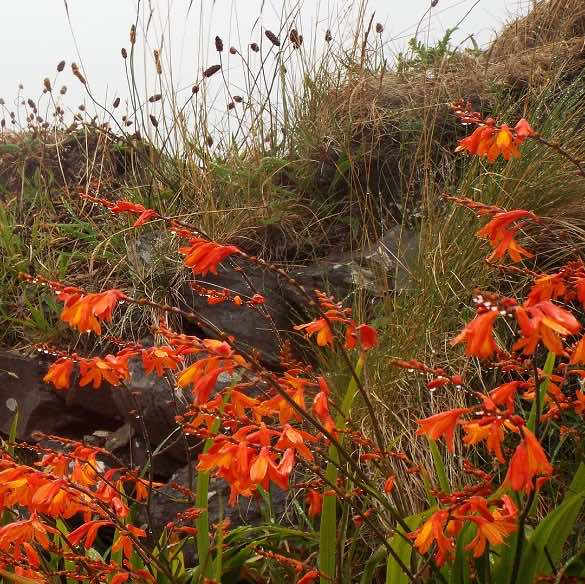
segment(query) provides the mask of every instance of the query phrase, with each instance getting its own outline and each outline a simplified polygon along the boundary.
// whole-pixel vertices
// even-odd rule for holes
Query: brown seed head
[[[229,102],[227,108],[229,110],[231,110],[235,108],[235,104],[232,100],[232,102]]]
[[[212,146],[214,142],[212,137],[209,135],[207,135],[206,140],[205,139],[207,145],[210,146]]]
[[[120,104],[120,98],[118,97],[116,97],[113,103],[113,108],[116,109]]]
[[[158,126],[158,121],[154,115],[150,114],[149,117],[152,124],[156,129]]]
[[[27,103],[30,108],[36,111],[36,106],[35,102],[31,99],[27,99]]]
[[[63,95],[65,95],[67,91],[67,87],[66,86],[62,86],[60,90],[60,94]]]
[[[192,94],[195,94],[199,92],[199,86],[198,84],[194,84],[192,87]]]
[[[136,41],[136,28],[134,24],[133,24],[130,29],[130,34],[129,36],[130,42],[133,46],[134,45]]]
[[[65,60],[61,60],[58,64],[57,66],[57,70],[58,72],[62,72],[64,69],[66,64]]]
[[[203,77],[208,78],[215,74],[216,73],[221,69],[221,65],[213,65],[209,67],[203,72]]]
[[[121,54],[123,59],[127,59],[127,55],[128,56],[126,48],[123,47],[121,50]]]
[[[221,38],[218,36],[216,36],[215,39],[215,47],[218,52],[222,52],[224,48],[223,42]]]
[[[238,95],[234,95],[233,97],[233,101],[237,103],[242,103],[243,99],[242,97]]]
[[[71,67],[72,71],[75,77],[77,77],[79,81],[83,84],[86,84],[86,81],[79,68],[77,64],[72,62]]]
[[[266,29],[265,33],[266,37],[270,40],[272,44],[278,47],[280,46],[280,42],[278,38],[272,31]]]
[[[289,38],[293,45],[295,49],[299,49],[303,42],[303,38],[301,34],[300,36],[298,32],[296,29],[291,29]]]
[[[332,38],[332,35],[330,30],[328,29],[325,34],[325,41],[327,42],[331,42]]]
[[[250,44],[250,49],[254,52],[259,52],[260,50],[259,45],[256,43],[254,42]]]
[[[45,88],[47,92],[51,92],[52,89],[50,80],[49,78],[45,78],[43,82],[44,88]]]
[[[162,67],[160,57],[160,51],[156,49],[153,52],[155,63],[156,71],[158,75],[162,75]]]
[[[384,26],[380,23],[376,23],[375,29],[376,31],[376,33],[381,34],[384,30]]]
[[[162,94],[157,94],[150,96],[148,100],[150,103],[154,103],[161,100],[162,98]]]
[[[230,54],[234,55],[237,54],[237,49],[235,47],[231,46],[229,50]]]

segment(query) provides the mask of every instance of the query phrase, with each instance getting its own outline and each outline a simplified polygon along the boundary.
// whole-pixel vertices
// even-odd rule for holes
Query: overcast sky
[[[0,93],[10,107],[14,103],[18,84],[24,84],[24,97],[38,98],[44,77],[54,78],[58,61],[65,59],[69,65],[57,80],[57,88],[66,83],[68,90],[65,103],[74,108],[84,100],[81,85],[72,77],[69,64],[72,60],[80,63],[98,100],[110,101],[116,96],[126,97],[128,90],[120,48],[129,46],[128,31],[140,10],[137,50],[143,60],[139,74],[153,70],[152,50],[163,45],[163,63],[167,72],[172,64],[172,85],[177,89],[190,87],[205,67],[218,61],[213,46],[214,35],[220,35],[227,46],[246,47],[250,41],[261,41],[263,28],[279,31],[284,13],[295,14],[294,25],[304,33],[306,50],[319,50],[325,29],[331,28],[335,42],[344,42],[351,37],[351,28],[357,24],[356,1],[338,0],[144,0],[99,0],[2,0],[2,33],[0,37],[0,54],[2,58],[2,74],[0,78]],[[418,29],[420,39],[433,41],[464,18],[454,38],[456,44],[472,33],[480,44],[487,44],[498,29],[513,16],[525,10],[531,0],[439,0],[436,7],[429,11],[430,0],[369,0],[367,18],[375,10],[375,21],[384,24],[383,38],[389,56],[396,53]],[[225,68],[236,70],[236,63]],[[148,23],[146,41],[144,34]]]

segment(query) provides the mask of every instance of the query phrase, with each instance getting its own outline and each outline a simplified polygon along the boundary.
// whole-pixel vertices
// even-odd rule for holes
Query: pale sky
[[[331,28],[335,43],[347,44],[357,23],[357,1],[338,0],[132,0],[1,0],[3,25],[0,40],[2,66],[0,93],[9,108],[13,109],[19,82],[25,86],[21,96],[36,99],[40,96],[44,77],[55,78],[57,62],[64,59],[68,65],[55,82],[57,89],[65,84],[69,89],[62,103],[74,109],[84,101],[82,87],[71,74],[70,63],[74,61],[80,64],[96,97],[109,103],[118,95],[124,100],[129,95],[120,48],[129,46],[128,33],[139,8],[137,54],[139,58],[138,75],[145,95],[156,93],[152,50],[163,46],[162,52],[165,83],[189,94],[192,83],[201,75],[202,69],[217,62],[213,40],[216,34],[224,39],[227,76],[234,75],[236,80],[242,62],[226,54],[230,44],[244,51],[251,41],[267,43],[262,29],[279,30],[285,13],[296,15],[290,22],[303,33],[305,40],[304,50],[318,54],[323,45],[322,39],[326,29]],[[436,7],[429,10],[430,0],[369,0],[365,15],[366,20],[375,11],[375,22],[381,22],[385,28],[381,38],[386,44],[385,50],[390,58],[399,51],[419,27],[419,38],[430,41],[441,37],[446,29],[454,26],[467,14],[453,38],[455,45],[473,33],[478,43],[485,45],[505,22],[528,7],[530,0],[439,0]],[[167,74],[172,69],[172,80]]]

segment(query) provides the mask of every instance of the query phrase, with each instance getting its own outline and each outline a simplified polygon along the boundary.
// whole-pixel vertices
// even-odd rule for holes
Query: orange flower
[[[506,405],[506,409],[509,413],[513,413],[514,409],[514,403],[516,394],[520,388],[525,386],[525,383],[520,381],[513,381],[501,385],[497,387],[489,393],[489,397],[484,397],[484,404],[487,409],[492,411],[497,410],[497,405]]]
[[[525,118],[521,118],[518,122],[514,128],[514,132],[516,139],[517,143],[522,143],[526,138],[536,136],[536,133],[529,123]]]
[[[153,347],[142,351],[142,359],[145,371],[147,375],[155,371],[158,377],[163,377],[165,369],[175,370],[182,361],[182,357],[176,354],[174,348],[167,346],[163,346],[159,347]]]
[[[104,358],[97,357],[86,359],[80,359],[79,363],[80,369],[80,376],[79,385],[83,387],[91,383],[94,389],[99,388],[104,381],[115,387],[129,377],[128,364],[128,359],[130,355],[126,356],[117,355],[119,356],[108,355]]]
[[[146,535],[145,531],[130,525],[125,525],[126,532],[118,535],[118,537],[112,546],[112,552],[118,552],[122,551],[125,558],[131,559],[135,544],[133,538],[145,537]]]
[[[21,559],[23,550],[27,556],[27,547],[34,543],[39,545],[44,549],[48,549],[50,544],[48,536],[50,534],[58,535],[59,531],[52,527],[43,523],[34,511],[29,519],[21,521],[12,522],[0,527],[0,550],[14,554],[15,559]]]
[[[511,225],[521,219],[537,220],[539,218],[532,212],[520,209],[509,211],[504,211],[496,213],[490,221],[482,228],[477,232],[477,236],[488,240],[493,249],[492,254],[488,257],[488,261],[492,261],[495,259],[502,259],[507,252],[513,262],[521,261],[522,257],[533,257],[531,253],[516,242],[514,238],[520,227],[520,225],[513,226]]]
[[[575,347],[571,355],[570,364],[585,364],[585,334],[579,341]]]
[[[194,275],[206,276],[210,271],[213,274],[217,274],[219,263],[228,256],[240,253],[240,251],[236,246],[230,245],[222,245],[197,237],[192,237],[189,241],[190,246],[179,248],[180,253],[185,256],[185,265],[191,268]]]
[[[315,396],[313,402],[313,413],[329,433],[335,433],[336,427],[335,422],[330,414],[329,405],[329,400],[330,390],[324,378],[319,377],[318,381],[320,390]]]
[[[78,545],[82,539],[85,539],[84,547],[91,548],[94,542],[100,527],[108,525],[108,526],[113,525],[111,521],[105,520],[95,520],[83,524],[68,535],[68,541],[73,545]]]
[[[321,574],[318,570],[311,570],[307,572],[295,583],[298,584],[310,584],[314,582],[319,578],[320,578]]]
[[[494,324],[499,314],[498,310],[490,310],[475,317],[472,321],[468,323],[460,334],[451,341],[452,346],[463,341],[466,345],[466,356],[476,356],[483,359],[487,359],[497,350],[497,346],[493,338],[493,330]]]
[[[563,273],[554,274],[541,276],[535,280],[530,292],[524,304],[525,308],[547,300],[551,300],[564,297],[567,292],[566,286],[564,282]]]
[[[523,307],[516,308],[515,315],[521,331],[522,337],[513,346],[513,350],[521,350],[526,355],[533,354],[541,340],[548,350],[558,355],[564,355],[565,353],[562,343],[559,337],[577,333],[582,326],[569,311],[557,306],[550,301],[543,301],[527,308]]]
[[[104,199],[95,198],[86,196],[82,197],[104,205],[114,213],[127,213],[139,215],[138,219],[134,222],[133,227],[136,228],[156,217],[160,217],[159,213],[152,209],[146,209],[143,205],[123,200],[112,203]]]
[[[415,533],[416,537],[414,543],[419,552],[424,555],[429,551],[434,542],[437,546],[437,553],[435,557],[437,565],[441,566],[448,559],[452,556],[454,549],[454,545],[452,539],[445,536],[444,532],[449,515],[449,511],[445,510],[439,510],[431,515],[421,527]]]
[[[305,443],[305,441],[315,442],[318,439],[304,431],[295,429],[289,424],[284,424],[281,435],[274,447],[285,451],[287,448],[291,448],[299,453],[307,461],[312,462],[314,458],[311,452]]]
[[[198,405],[207,402],[217,382],[217,379],[220,373],[233,370],[233,362],[230,360],[224,360],[219,357],[213,356],[200,359],[181,372],[176,384],[181,388],[192,384],[192,391]]]
[[[463,429],[465,433],[463,440],[466,445],[473,445],[485,440],[488,452],[494,453],[499,462],[504,463],[505,459],[502,450],[502,443],[504,438],[504,434],[501,422],[495,421],[489,424],[482,425],[476,422],[470,422],[463,425]]]
[[[307,492],[306,498],[309,504],[308,515],[310,517],[314,517],[322,513],[323,498],[322,493],[318,491],[310,488]]]
[[[444,437],[448,449],[451,453],[453,451],[454,431],[460,417],[471,410],[467,408],[458,408],[448,411],[439,413],[422,420],[417,420],[417,424],[421,427],[417,431],[417,435],[426,435],[433,440],[437,440]]]
[[[534,479],[538,476],[543,476],[547,477],[553,474],[553,469],[542,447],[533,433],[524,426],[522,430],[523,439],[516,449],[510,462],[505,482],[509,486],[515,491],[523,490],[528,494],[534,487]]]
[[[471,135],[458,141],[458,145],[455,151],[466,151],[472,154],[476,154],[480,156],[486,156],[489,149],[492,143],[495,132],[496,131],[494,127],[495,123],[493,119],[486,120],[486,125],[481,125],[476,128]]]
[[[362,349],[366,351],[370,350],[378,345],[378,337],[377,330],[373,327],[366,324],[362,324],[355,327],[352,322],[346,329],[346,339],[345,348],[350,349],[354,348],[358,338]]]
[[[501,154],[506,161],[513,157],[517,159],[520,155],[518,148],[525,140],[528,137],[536,135],[528,122],[523,117],[512,130],[508,125],[503,124],[498,128],[492,118],[487,118],[485,122],[477,127],[471,135],[459,141],[456,151],[466,151],[472,154],[487,158],[489,162],[494,162]]]
[[[68,323],[71,327],[76,328],[82,332],[88,332],[92,331],[97,334],[101,334],[100,320],[109,322],[112,318],[112,313],[118,302],[125,299],[126,295],[118,289],[113,289],[102,293],[93,294],[89,294],[82,296],[78,296],[72,301],[67,301],[60,315],[61,320]]]
[[[397,478],[393,475],[390,475],[386,480],[384,484],[384,492],[388,494],[389,494],[394,490],[395,484],[395,478]]]
[[[482,515],[465,517],[475,524],[477,531],[475,537],[464,549],[473,551],[473,556],[477,558],[483,555],[487,542],[492,546],[502,545],[506,537],[517,530],[517,523],[516,521],[517,511],[512,501],[508,496],[502,497],[503,503],[503,511],[497,509],[489,513],[483,513]]]
[[[320,318],[309,323],[294,326],[294,329],[299,331],[304,330],[308,337],[316,333],[316,337],[317,345],[321,347],[328,346],[333,346],[334,336],[329,323],[324,318]]]
[[[62,357],[50,365],[47,373],[43,378],[44,383],[52,383],[56,389],[68,389],[70,386],[70,381],[74,363],[74,359],[67,357]]]

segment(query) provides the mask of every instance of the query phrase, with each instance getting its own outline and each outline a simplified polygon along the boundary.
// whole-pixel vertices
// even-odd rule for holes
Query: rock
[[[177,298],[178,305],[183,309],[196,311],[203,319],[199,326],[205,334],[215,336],[213,326],[234,337],[237,344],[248,350],[257,350],[262,361],[269,366],[278,366],[280,352],[292,325],[297,322],[292,315],[298,308],[297,299],[286,283],[272,272],[247,264],[233,260],[232,264],[226,261],[220,268],[218,275],[211,275],[195,280],[198,284],[212,288],[225,289],[244,298],[249,298],[258,293],[265,297],[265,304],[254,308],[243,306],[237,306],[230,302],[213,305],[209,305],[206,298],[197,294],[187,285],[183,286]],[[245,278],[239,270],[240,264],[245,270]]]
[[[411,270],[418,247],[418,235],[413,231],[396,224],[390,229],[375,243],[362,251],[333,255],[319,260],[313,264],[295,270],[290,274],[308,290],[317,289],[334,295],[337,300],[345,300],[358,289],[376,296],[392,291],[398,292],[408,287],[411,281]]]
[[[0,432],[8,435],[17,408],[18,414],[17,439],[32,442],[34,432],[59,435],[72,438],[80,438],[94,429],[115,427],[116,422],[112,407],[108,416],[105,408],[98,407],[94,401],[86,410],[81,399],[73,405],[67,402],[67,392],[57,392],[41,381],[47,370],[47,364],[37,357],[29,358],[15,353],[4,352],[0,354]]]
[[[175,419],[177,415],[184,413],[188,405],[190,396],[188,390],[181,390],[172,387],[166,378],[159,378],[155,375],[145,375],[141,359],[132,359],[129,364],[131,376],[124,387],[115,388],[112,394],[117,413],[132,427],[134,440],[146,440],[146,433],[152,450],[160,448],[161,452],[156,458],[169,457],[185,465],[186,460],[185,443]]]

